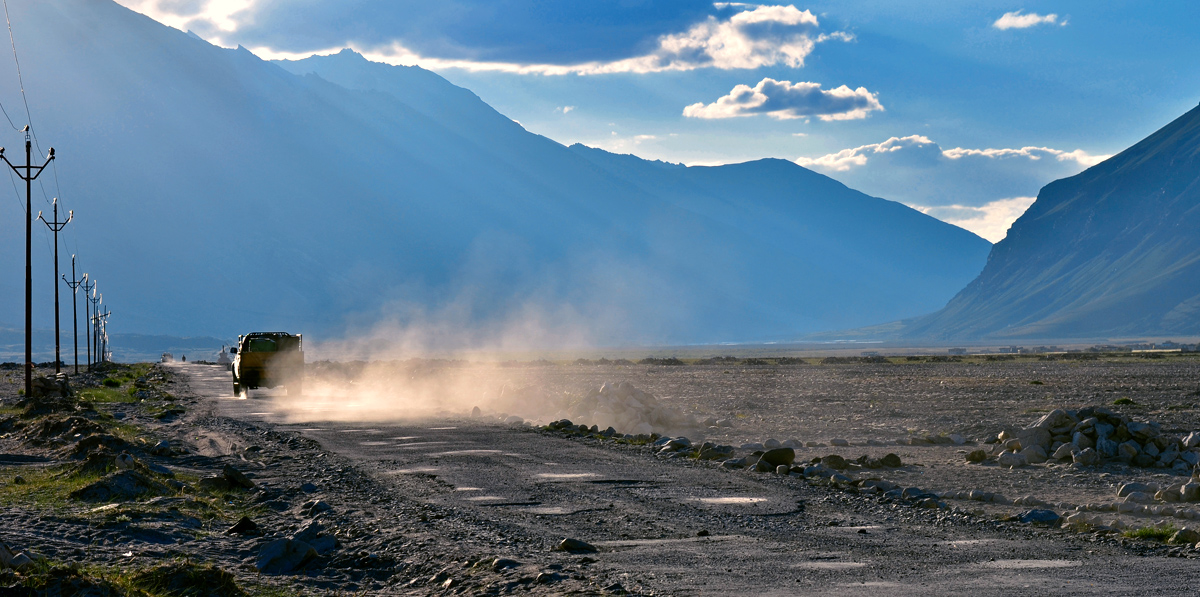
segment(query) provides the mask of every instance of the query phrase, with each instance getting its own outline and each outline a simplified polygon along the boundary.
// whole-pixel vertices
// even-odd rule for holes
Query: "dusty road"
[[[812,485],[803,479],[721,470],[685,459],[659,460],[648,450],[461,418],[398,424],[285,423],[273,403],[287,399],[262,393],[246,400],[232,399],[228,373],[221,368],[188,364],[176,368],[189,378],[192,391],[210,400],[220,416],[302,433],[379,483],[389,496],[364,496],[364,500],[416,502],[430,511],[419,553],[407,553],[408,558],[437,560],[449,546],[528,562],[590,580],[598,587],[661,595],[926,594],[1187,594],[1200,590],[1200,569],[1195,560],[1140,555],[1138,550],[1076,534],[996,522],[943,510],[927,510]],[[595,555],[573,555],[551,551],[564,536],[586,541],[601,548]],[[335,484],[337,477],[315,467],[311,478],[285,479],[282,484]],[[533,589],[553,593],[552,585]]]

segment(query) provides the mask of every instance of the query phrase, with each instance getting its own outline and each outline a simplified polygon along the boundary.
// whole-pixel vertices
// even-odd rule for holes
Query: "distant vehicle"
[[[174,357],[170,352],[161,354],[161,363],[170,363],[174,361]]]
[[[244,391],[262,387],[271,388],[281,386],[285,387],[289,396],[301,396],[303,387],[304,359],[301,334],[294,335],[284,332],[254,332],[239,337],[237,346],[230,349],[230,353],[235,355],[232,366],[234,396],[241,396]]]

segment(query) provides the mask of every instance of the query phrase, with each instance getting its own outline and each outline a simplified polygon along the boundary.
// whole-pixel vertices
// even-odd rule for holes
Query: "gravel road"
[[[684,459],[660,460],[647,448],[456,417],[396,423],[287,422],[277,405],[288,398],[263,392],[242,400],[232,398],[228,372],[218,367],[188,364],[173,367],[187,378],[191,391],[210,403],[217,414],[258,426],[302,433],[370,479],[373,495],[340,494],[362,504],[332,504],[335,508],[354,509],[385,502],[414,505],[401,518],[389,519],[386,510],[377,523],[384,529],[393,524],[409,539],[407,559],[437,563],[451,553],[491,554],[557,575],[565,584],[512,584],[506,589],[549,593],[625,591],[656,595],[935,594],[1144,594],[1193,593],[1200,588],[1200,569],[1192,559],[1160,557],[1165,552],[1084,535],[992,520],[952,510],[923,509],[816,485],[799,478],[718,469],[712,464]],[[311,472],[276,481],[282,485],[335,484],[341,477],[313,463]],[[597,546],[598,553],[575,555],[552,550],[566,536]],[[420,526],[410,519],[419,510]],[[437,592],[416,587],[411,592]]]

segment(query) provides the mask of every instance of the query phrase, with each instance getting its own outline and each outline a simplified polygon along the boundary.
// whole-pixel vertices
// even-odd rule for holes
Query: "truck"
[[[285,332],[255,332],[238,336],[237,345],[229,350],[234,356],[232,367],[234,397],[241,397],[248,389],[284,387],[288,396],[301,396],[303,391],[304,361],[302,334],[292,334]]]

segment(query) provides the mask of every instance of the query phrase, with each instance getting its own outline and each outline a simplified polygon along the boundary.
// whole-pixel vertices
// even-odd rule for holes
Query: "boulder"
[[[230,465],[226,464],[223,469],[222,476],[228,481],[231,486],[238,486],[247,489],[253,489],[256,485],[242,473]]]
[[[555,550],[564,551],[571,553],[594,553],[598,551],[596,547],[586,542],[571,538],[565,538],[556,545]]]
[[[1172,544],[1194,544],[1200,541],[1200,532],[1186,527],[1179,530],[1171,536],[1168,542]]]
[[[1046,462],[1047,458],[1046,451],[1039,445],[1035,445],[1025,449],[1020,453],[1026,460],[1029,464],[1040,464]]]
[[[1183,484],[1180,489],[1180,500],[1186,502],[1195,502],[1200,501],[1200,483],[1194,482],[1194,481]]]
[[[303,541],[292,539],[279,539],[265,544],[261,549],[255,566],[260,573],[269,574],[284,574],[299,568],[317,556],[317,551],[309,544]]]
[[[1032,509],[1017,515],[1020,522],[1042,526],[1058,526],[1063,518],[1054,511],[1043,509]]]
[[[984,462],[987,459],[988,455],[986,451],[982,449],[978,449],[972,451],[967,454],[966,458],[967,462],[976,464]]]
[[[1118,445],[1117,458],[1123,461],[1129,462],[1136,458],[1141,452],[1140,445],[1132,440],[1128,440]]]
[[[880,464],[886,467],[895,468],[899,468],[903,466],[901,458],[897,455],[893,453],[889,453],[880,459]]]
[[[1073,458],[1074,450],[1072,444],[1064,444],[1058,447],[1053,454],[1053,458],[1056,460],[1069,460]]]
[[[997,459],[998,464],[1003,467],[1014,468],[1026,465],[1027,463],[1026,457],[1019,453],[1011,452],[1006,451],[1006,452],[1001,453]]]
[[[1184,447],[1188,449],[1195,448],[1200,446],[1200,431],[1193,431],[1183,438],[1182,442]]]
[[[1156,485],[1137,482],[1130,482],[1122,485],[1118,488],[1117,497],[1125,497],[1135,492],[1152,493],[1158,491],[1159,487]]]
[[[844,470],[849,467],[847,462],[841,455],[829,455],[821,459],[821,464],[825,467],[836,470]]]
[[[1021,430],[1017,432],[1016,437],[1020,442],[1022,448],[1026,448],[1034,446],[1041,446],[1045,451],[1050,448],[1052,440],[1052,436],[1048,429],[1040,427],[1034,427]]]
[[[1099,458],[1097,453],[1093,448],[1088,448],[1078,452],[1073,455],[1073,462],[1085,466],[1091,466],[1096,464]]]

